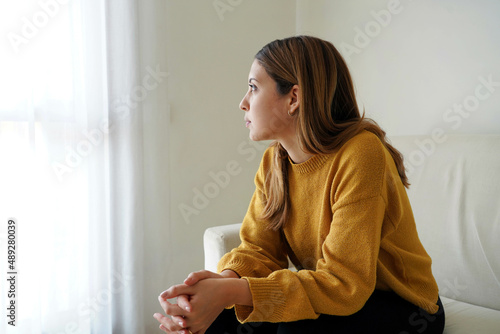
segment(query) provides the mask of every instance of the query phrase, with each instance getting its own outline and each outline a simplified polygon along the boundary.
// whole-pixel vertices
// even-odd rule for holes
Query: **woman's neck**
[[[280,141],[281,145],[284,147],[293,163],[297,164],[305,162],[313,156],[313,154],[306,152],[301,148],[299,142],[298,144],[298,140],[295,140],[291,141]]]

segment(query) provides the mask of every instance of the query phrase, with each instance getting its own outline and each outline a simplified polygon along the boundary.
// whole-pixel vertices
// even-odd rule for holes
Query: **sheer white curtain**
[[[13,217],[17,223],[15,327],[9,325],[6,310],[0,314],[0,333],[144,333],[144,253],[143,124],[142,103],[164,81],[165,73],[153,65],[142,68],[139,52],[139,6],[136,0],[72,0],[44,0],[1,3],[2,36],[7,36],[1,44],[0,115],[0,233],[2,272],[0,307],[4,311],[11,299],[7,298],[9,286],[5,284],[7,219]]]

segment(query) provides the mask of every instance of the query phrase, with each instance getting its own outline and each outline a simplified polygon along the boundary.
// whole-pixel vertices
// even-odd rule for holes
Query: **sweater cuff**
[[[282,291],[280,284],[271,278],[263,278],[241,277],[248,281],[253,301],[253,307],[237,305],[235,306],[236,316],[241,323],[250,322],[281,322],[284,316],[286,301],[285,296]]]
[[[218,266],[217,270],[219,274],[223,271],[226,270],[231,270],[237,273],[240,277],[247,276],[252,273],[253,269],[253,267],[247,263],[243,262],[245,261],[240,261],[236,259],[234,259],[224,264],[221,260],[218,264]]]

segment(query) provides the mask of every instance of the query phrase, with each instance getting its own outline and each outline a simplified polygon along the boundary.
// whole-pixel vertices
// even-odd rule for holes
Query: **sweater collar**
[[[314,155],[306,161],[302,163],[297,164],[293,163],[289,156],[288,159],[293,171],[302,174],[304,174],[312,172],[318,169],[325,163],[328,158],[328,156],[323,154],[318,154]]]

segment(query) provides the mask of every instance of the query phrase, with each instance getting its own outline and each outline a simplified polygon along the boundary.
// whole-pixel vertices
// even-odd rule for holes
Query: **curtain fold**
[[[25,43],[0,45],[3,61],[0,65],[4,77],[1,81],[2,97],[0,101],[0,155],[5,159],[0,165],[0,248],[4,262],[7,238],[5,224],[7,218],[15,218],[19,223],[17,263],[16,327],[9,326],[3,312],[0,318],[0,333],[76,333],[83,334],[124,333],[143,334],[149,319],[145,319],[144,268],[152,266],[144,260],[144,129],[142,103],[149,95],[144,75],[140,57],[139,4],[136,0],[118,0],[94,1],[74,0],[69,2],[55,1],[43,6],[37,0],[2,5],[2,35],[23,37],[23,24],[37,24],[46,16],[48,21]],[[7,309],[7,285],[2,283],[0,287],[0,308]],[[6,273],[2,262],[2,277]],[[24,18],[27,12],[35,14]]]
[[[138,7],[136,0],[107,0],[106,5],[106,28],[108,95],[108,119],[113,129],[109,135],[110,215],[110,267],[113,275],[121,275],[122,280],[112,279],[111,288],[117,290],[123,287],[120,293],[115,294],[111,306],[111,315],[113,332],[122,333],[143,333],[143,256],[143,225],[144,221],[143,202],[143,132],[141,101],[144,93],[140,78]]]

